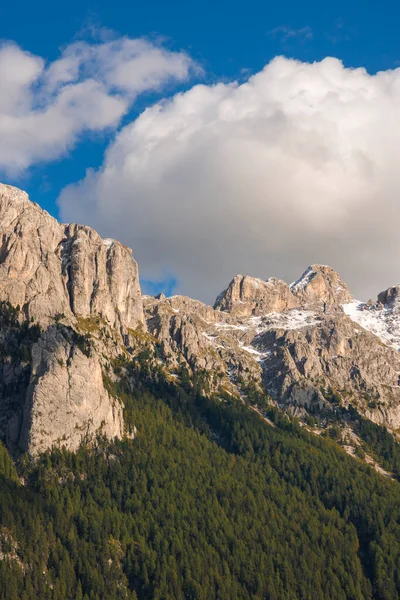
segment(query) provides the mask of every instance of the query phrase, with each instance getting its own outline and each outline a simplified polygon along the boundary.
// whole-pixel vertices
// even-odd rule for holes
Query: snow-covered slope
[[[343,310],[350,318],[364,329],[376,335],[383,343],[400,351],[400,307],[396,306],[386,306],[380,307],[375,304],[370,305],[357,301],[343,305]]]

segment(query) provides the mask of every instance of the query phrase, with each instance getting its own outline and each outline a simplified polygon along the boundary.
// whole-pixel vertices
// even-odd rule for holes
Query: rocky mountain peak
[[[214,305],[215,310],[228,312],[234,316],[239,317],[257,316],[261,314],[279,312],[298,306],[299,302],[291,292],[288,285],[283,281],[276,278],[270,278],[265,281],[261,279],[243,275],[237,275],[230,283],[227,289],[218,296]]]
[[[0,300],[8,301],[14,306],[20,306],[27,318],[34,318],[44,325],[49,325],[55,316],[62,314],[69,319],[99,315],[111,324],[123,329],[144,326],[144,320],[137,264],[130,249],[112,240],[103,240],[91,227],[73,224],[62,225],[29,199],[27,194],[16,188],[0,184],[0,197],[1,244],[0,249]]]
[[[289,286],[292,293],[299,301],[302,305],[314,308],[320,308],[325,304],[328,306],[335,305],[339,306],[353,301],[353,298],[348,288],[336,271],[329,266],[316,264],[308,267],[299,279],[298,279]]]
[[[3,210],[5,205],[8,205],[17,209],[17,206],[23,204],[29,204],[30,202],[28,194],[24,191],[18,188],[8,185],[4,184],[0,182],[0,204]],[[32,202],[38,208],[40,208],[36,204]]]
[[[378,296],[378,302],[384,306],[384,307],[392,309],[396,308],[396,309],[400,310],[400,285],[390,287],[382,292]]]

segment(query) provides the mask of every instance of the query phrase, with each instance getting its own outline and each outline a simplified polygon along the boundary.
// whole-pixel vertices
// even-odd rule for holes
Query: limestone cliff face
[[[0,436],[16,451],[27,451],[36,454],[56,444],[75,450],[83,440],[91,440],[98,432],[110,438],[123,435],[122,407],[108,394],[103,384],[103,371],[107,360],[122,351],[124,338],[129,330],[145,329],[143,309],[137,266],[130,249],[113,240],[103,240],[91,227],[60,224],[33,202],[21,190],[0,184],[0,301],[21,309],[21,317],[39,324],[42,330],[38,340],[20,357],[15,353],[9,357],[7,353],[7,336],[19,336],[18,328],[3,327],[0,337],[4,349],[0,369],[3,380],[0,386]],[[98,335],[100,329],[107,332],[107,337]]]
[[[25,192],[0,184],[0,212],[1,234],[0,261],[0,300],[8,301],[15,306],[19,305],[28,318],[34,318],[46,326],[53,322],[53,316],[63,314],[68,318],[99,315],[110,323],[123,329],[141,327],[144,321],[137,266],[130,249],[112,240],[103,240],[91,227],[75,225],[62,225],[30,200]]]
[[[322,308],[324,305],[338,307],[353,300],[352,296],[347,286],[340,277],[331,267],[323,265],[313,265],[308,267],[298,280],[291,284],[290,289],[301,304],[309,307]]]
[[[22,418],[19,440],[11,440],[17,443],[22,451],[28,451],[35,455],[54,445],[62,445],[71,450],[75,450],[82,441],[90,441],[95,434],[101,434],[109,438],[122,437],[124,429],[121,405],[109,396],[103,385],[101,364],[94,351],[87,355],[77,346],[72,332],[52,325],[32,348],[32,368],[29,386],[27,391]]]
[[[385,424],[395,429],[400,425],[400,357],[398,352],[386,346],[373,334],[356,326],[345,314],[339,312],[331,316],[321,315],[319,321],[311,326],[293,330],[273,330],[259,335],[258,345],[272,348],[263,365],[263,375],[266,386],[274,397],[279,398],[280,402],[310,408],[316,403],[334,406],[335,402],[347,406],[351,404],[374,421]]]

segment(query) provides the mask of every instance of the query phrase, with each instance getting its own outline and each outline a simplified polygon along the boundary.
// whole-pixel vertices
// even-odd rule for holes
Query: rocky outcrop
[[[259,337],[258,344],[272,349],[263,363],[263,374],[265,383],[271,394],[283,404],[301,405],[311,407],[309,388],[314,388],[314,401],[320,403],[322,399],[326,399],[326,405],[332,408],[338,403],[345,406],[351,404],[377,422],[383,422],[396,429],[400,424],[400,357],[397,352],[381,343],[379,339],[371,333],[360,329],[344,314],[338,313],[330,317],[320,318],[319,322],[312,326],[294,330],[276,330],[267,332]],[[302,394],[300,390],[307,383],[307,393]]]
[[[236,321],[228,315],[215,310],[211,307],[183,296],[175,296],[171,298],[162,298],[144,297],[144,306],[148,330],[157,341],[161,358],[174,377],[185,368],[191,377],[202,372],[207,372],[210,391],[220,389],[237,396],[238,390],[233,380],[239,377],[261,379],[261,367],[250,355],[247,351],[241,348],[235,335],[232,335],[232,331],[238,332],[230,326]]]
[[[272,277],[265,281],[247,276],[237,275],[230,283],[227,289],[218,296],[214,305],[214,309],[227,312],[236,317],[248,317],[252,315],[258,315],[275,312],[281,312],[285,310],[299,306],[299,301],[291,292],[288,285],[284,282],[278,279]]]
[[[378,294],[378,302],[385,307],[392,309],[397,308],[400,312],[400,285],[390,287],[386,290]]]
[[[90,441],[99,433],[109,438],[122,437],[124,429],[121,405],[104,389],[103,382],[102,366],[96,353],[84,348],[80,348],[74,331],[63,327],[51,326],[32,348],[32,365],[30,381],[26,395],[21,426],[17,428],[15,423],[11,424],[9,438],[12,444],[17,444],[20,450],[36,455],[55,445],[62,446],[74,451],[83,441]],[[20,429],[19,439],[12,439],[12,434]]]
[[[27,318],[33,318],[45,326],[51,324],[56,315],[64,315],[71,320],[75,317],[84,317],[99,315],[113,325],[122,329],[143,326],[144,321],[137,265],[130,249],[113,240],[103,240],[91,227],[76,225],[61,225],[46,212],[29,200],[26,193],[14,188],[0,184],[0,211],[1,233],[0,260],[0,299],[20,307]]]
[[[310,308],[322,309],[324,305],[328,306],[339,307],[346,303],[352,302],[353,298],[347,286],[340,277],[331,267],[323,265],[312,265],[307,268],[300,278],[290,285],[290,290],[296,297],[301,305]]]

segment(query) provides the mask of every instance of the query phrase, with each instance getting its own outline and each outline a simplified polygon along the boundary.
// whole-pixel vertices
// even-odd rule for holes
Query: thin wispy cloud
[[[271,37],[279,39],[280,43],[285,43],[291,40],[303,41],[313,39],[313,34],[312,29],[308,26],[303,27],[298,29],[295,29],[289,26],[284,25],[275,28],[269,31],[268,34]]]
[[[355,32],[352,30],[351,34],[343,21],[338,19],[331,30],[324,34],[326,39],[330,42],[335,45],[344,42],[349,42],[355,36]]]

